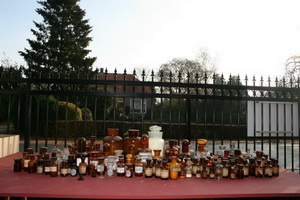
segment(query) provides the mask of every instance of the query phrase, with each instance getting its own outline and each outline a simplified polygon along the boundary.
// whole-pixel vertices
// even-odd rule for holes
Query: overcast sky
[[[259,76],[264,75],[279,76],[283,74],[286,61],[289,57],[300,54],[300,1],[296,0],[229,0],[202,0],[88,0],[82,0],[80,5],[86,12],[86,16],[93,28],[91,35],[93,40],[89,47],[92,51],[90,55],[98,58],[94,66],[106,68],[111,72],[116,68],[120,72],[125,68],[130,71],[137,67],[157,69],[163,64],[175,58],[181,58],[194,59],[201,49],[207,49],[212,57],[217,58],[217,72],[244,76],[247,72],[249,76],[255,75]],[[19,56],[18,51],[28,48],[27,38],[34,38],[29,29],[34,28],[33,21],[41,22],[42,18],[34,11],[39,6],[35,0],[0,0],[0,54],[0,59],[4,59],[3,52],[16,63],[25,64],[24,60]]]

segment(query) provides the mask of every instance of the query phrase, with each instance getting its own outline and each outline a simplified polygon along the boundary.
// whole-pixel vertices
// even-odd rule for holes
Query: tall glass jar
[[[137,149],[141,147],[141,138],[137,135],[139,134],[139,130],[135,129],[130,129],[128,130],[129,136],[124,139],[124,150],[125,154],[131,153],[130,152],[130,146],[133,145],[134,145],[135,149],[133,153],[135,153],[132,155],[136,155],[138,153]]]
[[[119,135],[118,137],[118,133],[119,129],[115,128],[108,128],[108,136],[104,137],[103,142],[103,143],[107,143],[110,144],[110,155],[115,155],[115,150],[122,150],[122,146],[123,140]]]
[[[149,137],[149,148],[152,149],[161,150],[162,153],[164,149],[164,139],[162,137],[163,132],[161,132],[161,127],[154,125],[155,126],[150,126],[148,133]],[[161,154],[160,156],[162,156]]]
[[[182,159],[191,157],[191,154],[189,152],[189,140],[185,139],[183,139],[182,142],[182,153],[180,154],[180,158]]]

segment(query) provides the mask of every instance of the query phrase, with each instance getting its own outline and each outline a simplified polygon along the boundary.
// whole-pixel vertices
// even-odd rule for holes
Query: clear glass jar
[[[164,149],[164,139],[162,138],[163,132],[161,132],[161,127],[154,125],[155,126],[150,126],[148,133],[149,137],[149,148],[152,149],[161,150],[162,153]],[[161,154],[158,156],[162,156]]]

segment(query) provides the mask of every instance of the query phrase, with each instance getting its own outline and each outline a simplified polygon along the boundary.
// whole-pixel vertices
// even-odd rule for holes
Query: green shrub
[[[69,102],[63,101],[59,101],[58,104],[58,120],[82,120],[82,110],[74,104]],[[67,111],[67,115],[66,117],[66,113]]]
[[[90,109],[83,107],[82,109],[81,107],[82,116],[83,120],[93,120],[93,115]]]

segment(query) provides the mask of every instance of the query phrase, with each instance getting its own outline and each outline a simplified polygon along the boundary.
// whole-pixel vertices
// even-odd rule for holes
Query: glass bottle
[[[167,161],[165,159],[162,163],[161,172],[161,179],[164,180],[168,180],[169,178],[169,169],[167,165]]]
[[[274,177],[278,177],[279,175],[279,169],[278,160],[277,159],[273,159],[273,166],[272,164],[273,168],[272,174]]]
[[[199,168],[198,168],[195,175],[196,178],[201,178],[201,172]]]
[[[255,174],[255,166],[256,168],[255,159],[253,158],[249,158],[249,176],[255,176],[256,172]]]
[[[230,168],[230,178],[231,180],[235,180],[236,178],[236,172],[237,174],[235,165],[231,165]]]
[[[31,154],[30,156],[29,154],[30,161],[29,159],[28,166],[28,171],[27,169],[28,173],[35,173],[36,171],[36,170],[35,155]]]
[[[219,180],[222,179],[223,179],[223,167],[221,159],[219,158],[215,167],[215,178]]]
[[[76,164],[77,163],[72,163],[72,165],[70,169],[70,175],[73,177],[77,176],[78,172],[78,168]]]
[[[154,156],[153,159],[162,159],[161,152],[163,150],[158,149],[154,149],[153,152],[154,152]]]
[[[207,155],[204,154],[206,154],[205,149],[206,143],[207,145],[207,140],[205,139],[199,139],[198,141],[197,139],[198,149],[197,154],[198,158],[203,158]]]
[[[15,158],[14,161],[14,172],[21,172],[22,170],[22,158]]]
[[[38,160],[37,165],[37,171],[36,169],[37,173],[38,174],[43,174],[44,170],[44,164],[42,163],[44,163],[43,159],[39,159],[41,160]]]
[[[118,137],[118,133],[119,129],[115,128],[108,128],[108,136],[105,136],[103,139],[103,143],[109,143],[110,145],[110,155],[115,155],[115,150],[122,150],[123,140],[119,135]]]
[[[28,155],[30,155],[34,153],[32,148],[27,148],[26,150]]]
[[[23,169],[25,170],[23,171],[28,171],[28,164],[30,160],[30,156],[28,155],[31,155],[26,153],[24,156],[24,160],[23,158],[24,162],[23,160],[24,165]]]
[[[204,166],[203,167],[202,174],[201,175],[202,179],[207,179],[208,175],[208,172],[207,174],[208,170],[206,168],[208,167]]]
[[[146,161],[149,157],[151,160],[152,156],[152,149],[149,148],[149,140],[148,135],[144,134],[141,137],[141,148],[138,149],[138,154],[141,159],[141,162],[146,164]]]
[[[162,164],[161,166],[162,161],[163,160],[159,159],[158,158],[157,163],[155,167],[156,171],[155,169],[155,176],[156,178],[160,178],[161,176],[161,170]]]
[[[112,146],[108,143],[104,143],[103,146],[103,151],[104,157],[106,157],[110,155],[111,150],[110,146]]]
[[[179,150],[176,146],[177,142],[177,140],[169,140],[169,149],[168,147],[165,151],[165,155],[169,154],[167,155],[171,157],[172,160],[172,156],[180,157],[179,156]]]
[[[263,178],[263,173],[264,175],[263,170],[263,166],[261,164],[262,160],[260,159],[258,159],[256,163],[255,170],[255,175],[256,177]]]
[[[105,174],[105,168],[104,161],[104,157],[99,157],[98,160],[99,158],[98,165],[96,167],[97,174],[99,179],[103,179]]]
[[[79,165],[79,174],[84,175],[86,175],[87,171],[87,163],[85,162],[85,158],[83,157],[82,156],[81,161]]]
[[[186,178],[191,178],[192,176],[192,163],[189,157],[187,158],[185,163],[186,163],[185,168],[186,176],[185,174]]]
[[[230,168],[228,163],[228,159],[223,159],[222,162],[223,167],[222,174],[223,178],[228,178],[229,176],[229,172]]]
[[[157,160],[158,159],[154,158],[152,160],[152,175],[155,176],[156,170],[156,166]]]
[[[133,165],[130,163],[129,162],[126,166],[125,177],[128,178],[132,178],[133,176]]]
[[[97,136],[91,136],[90,139],[90,143],[88,144],[90,151],[95,151],[96,149],[96,142]]]
[[[237,178],[239,179],[243,179],[244,177],[244,168],[243,170],[244,166],[243,164],[237,164]]]
[[[68,175],[68,167],[67,166],[68,164],[66,160],[63,160],[61,163],[60,171],[60,175],[63,177],[69,176]]]
[[[143,176],[143,163],[141,163],[141,159],[139,158],[137,158],[136,161],[134,170],[135,172],[135,176]]]
[[[214,167],[210,167],[210,171],[209,176],[210,179],[215,179],[215,168]]]
[[[147,178],[151,178],[153,174],[153,168],[151,163],[151,159],[147,159],[147,163],[145,167],[145,171],[144,169],[145,173],[145,177]]]
[[[182,152],[179,157],[182,159],[191,157],[190,153],[189,152],[189,140],[185,139],[183,139],[182,142]]]
[[[174,180],[178,179],[178,172],[180,171],[180,167],[178,163],[177,162],[177,157],[175,156],[172,157],[172,161],[169,165],[170,173],[170,179]]]
[[[51,159],[50,168],[50,176],[53,177],[57,177],[58,175],[58,168],[57,164],[56,157],[52,157]]]
[[[195,175],[196,175],[198,168],[200,170],[199,162],[197,158],[193,158],[192,161],[193,161],[192,170],[192,174]]]
[[[180,170],[179,175],[180,178],[186,178],[186,174],[185,165],[183,162],[180,166]]]
[[[124,159],[122,156],[117,163],[117,176],[125,176],[125,166]]]
[[[51,160],[50,159],[46,159],[45,161],[44,159],[44,173],[45,175],[49,175],[50,174]]]
[[[86,139],[84,137],[80,137],[78,140],[77,147],[77,151],[80,153],[86,152]]]
[[[270,160],[267,160],[264,168],[264,176],[266,177],[270,177],[271,178],[273,174],[273,167]]]
[[[125,137],[124,142],[124,150],[125,154],[131,153],[130,152],[130,145],[134,145],[135,149],[133,154],[131,155],[137,155],[138,151],[136,150],[141,147],[141,137],[138,136],[139,132],[139,130],[135,129],[129,129],[128,132],[129,136],[127,137]]]
[[[248,177],[249,175],[249,164],[248,159],[243,159],[243,161],[244,169],[243,167],[244,173],[244,177]]]

